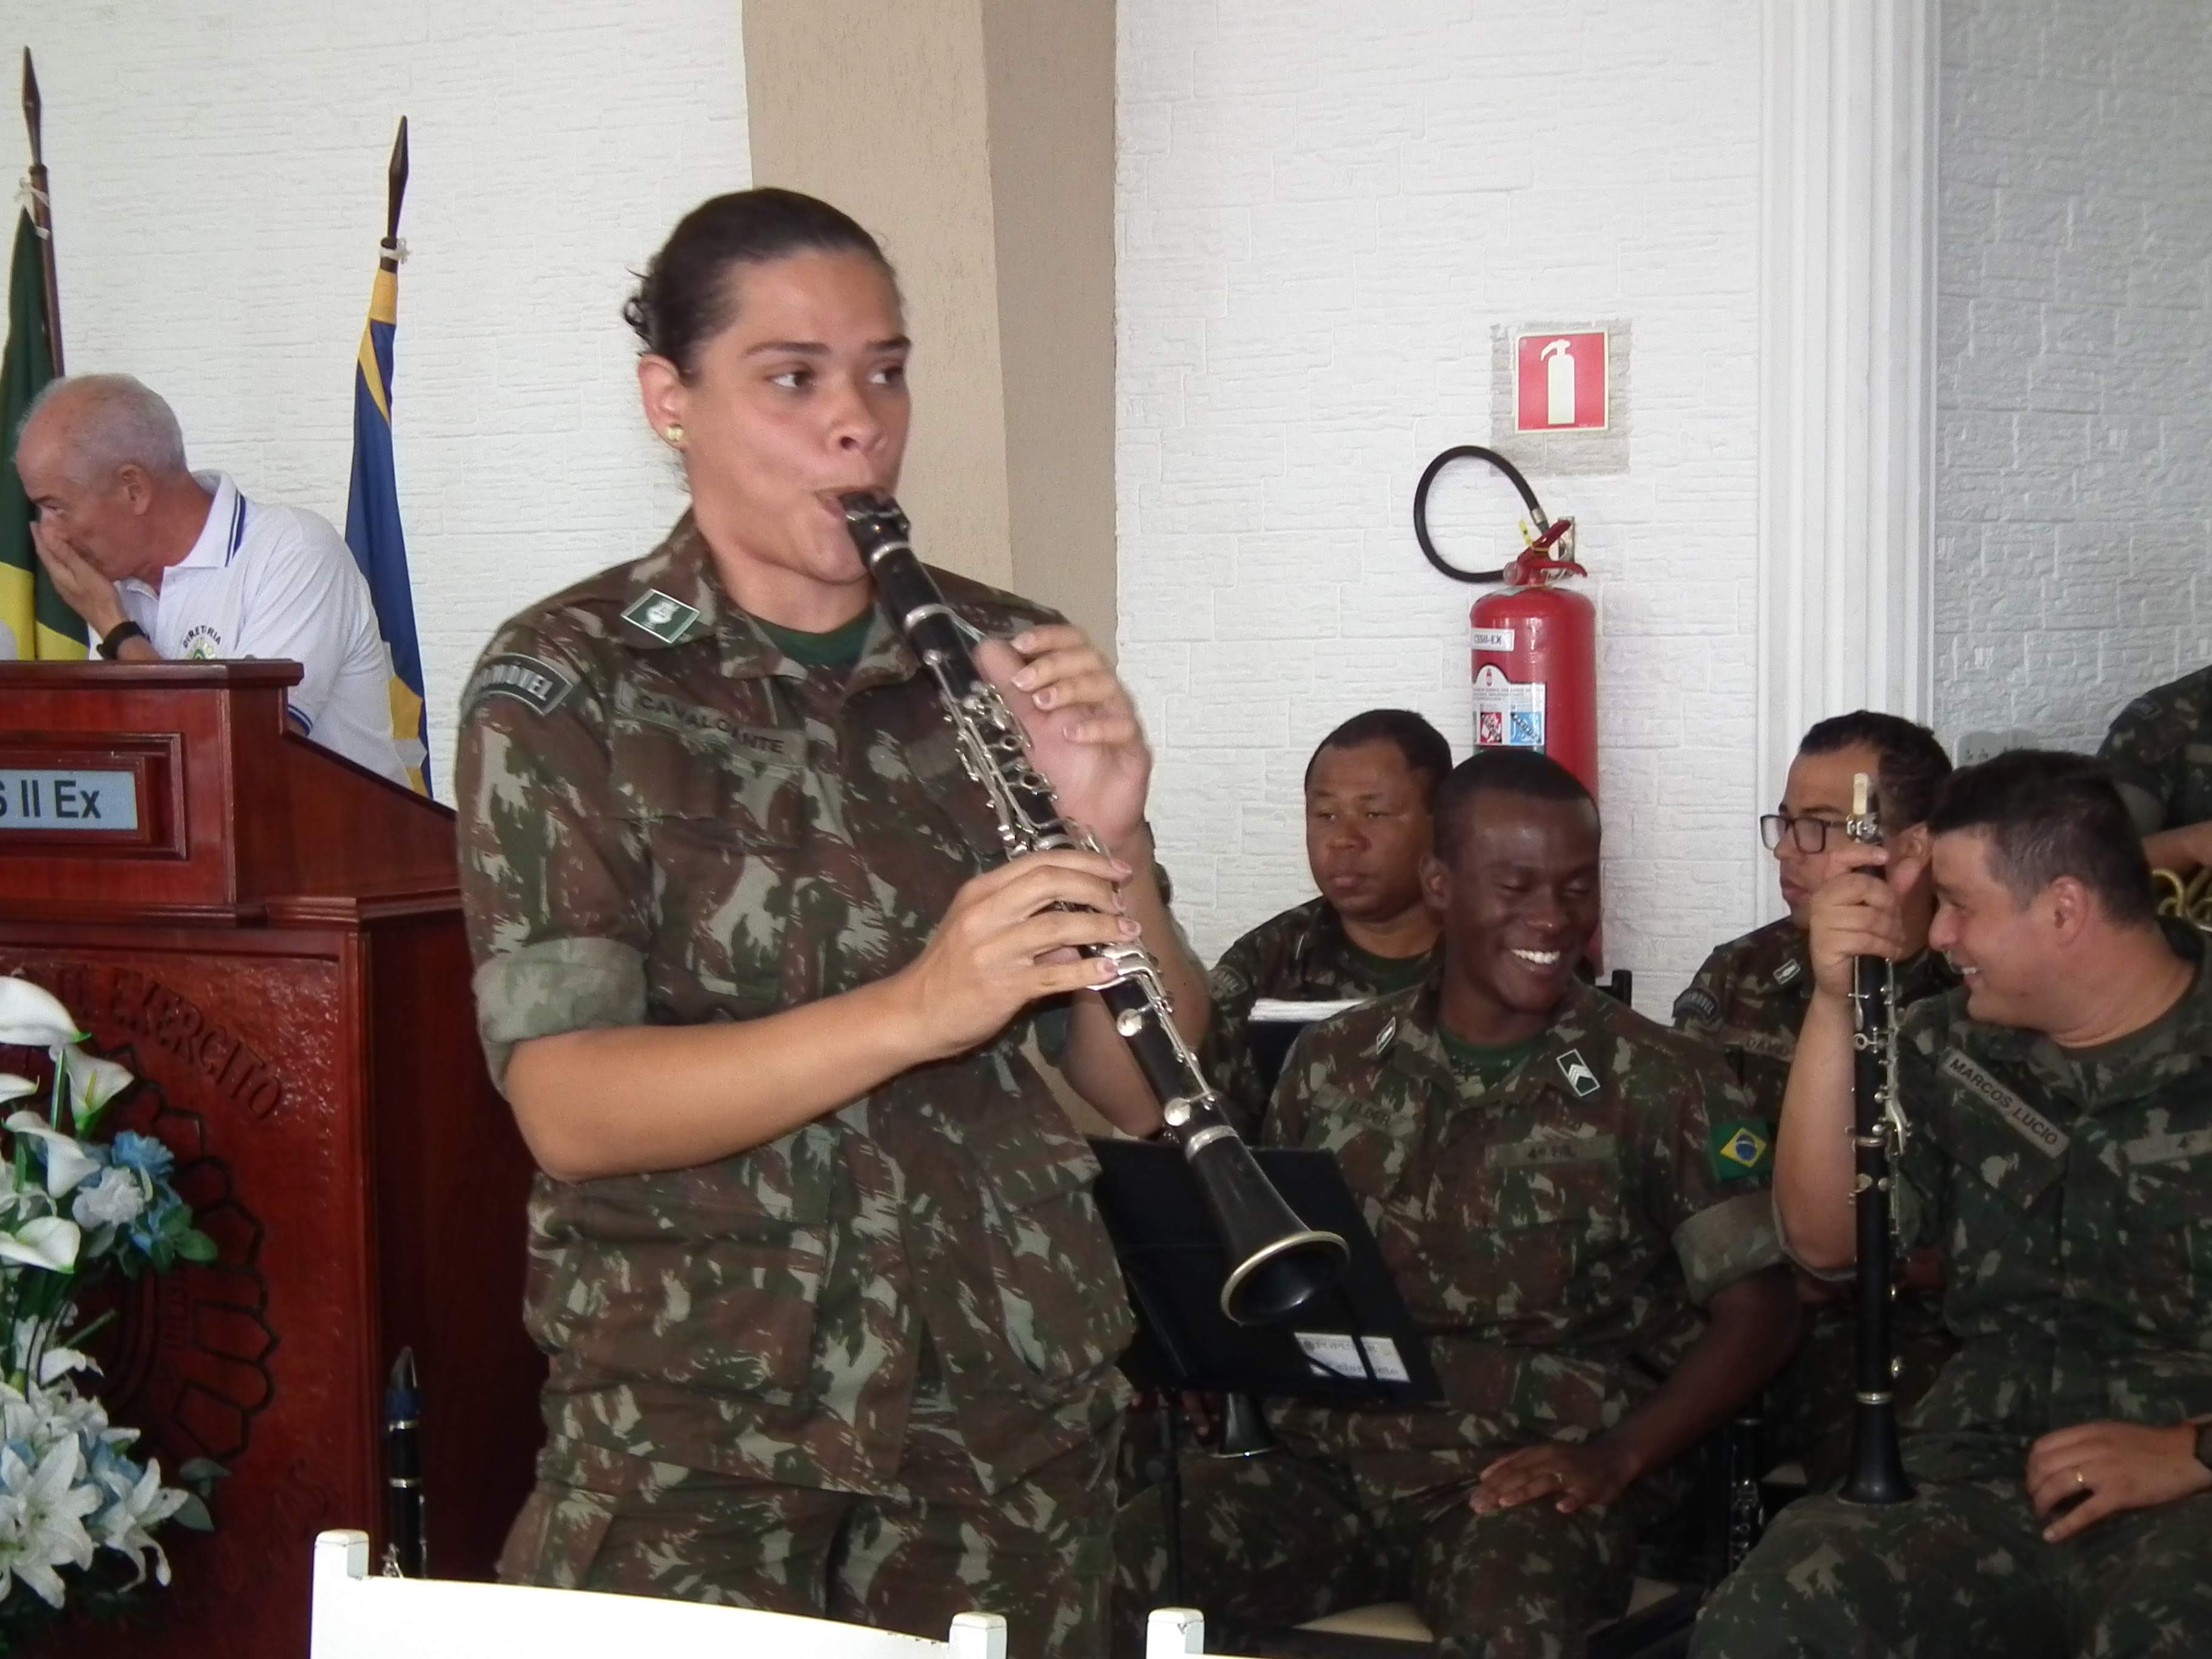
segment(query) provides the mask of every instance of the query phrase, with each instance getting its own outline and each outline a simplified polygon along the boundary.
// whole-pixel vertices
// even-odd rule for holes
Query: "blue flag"
[[[398,245],[388,239],[384,243],[358,356],[355,391],[354,448],[345,538],[370,588],[391,666],[390,696],[393,740],[414,789],[429,794],[424,681],[396,486],[391,425],[391,392],[397,315]]]

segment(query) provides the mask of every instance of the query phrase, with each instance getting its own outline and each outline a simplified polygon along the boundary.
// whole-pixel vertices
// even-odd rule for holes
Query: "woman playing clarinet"
[[[691,506],[652,550],[524,610],[496,634],[470,684],[459,747],[463,863],[482,1033],[489,1061],[541,1169],[531,1206],[528,1326],[550,1358],[538,1485],[514,1527],[501,1571],[513,1581],[738,1603],[939,1636],[968,1607],[1006,1614],[1013,1650],[1071,1656],[1102,1651],[1113,1454],[1129,1315],[1091,1192],[1095,1161],[1021,1050],[1033,1031],[1075,1087],[1122,1129],[1150,1132],[1159,1113],[1095,994],[1114,969],[1071,947],[1146,941],[1190,1040],[1204,1025],[1205,982],[1167,917],[1144,816],[1151,759],[1127,693],[1091,641],[1045,608],[940,571],[937,578],[1022,721],[1041,772],[1102,847],[1003,859],[987,799],[963,773],[929,677],[878,611],[837,497],[896,488],[908,427],[908,338],[894,275],[873,238],[834,207],[789,191],[758,190],[710,199],[680,222],[629,303],[645,417],[684,470]]]

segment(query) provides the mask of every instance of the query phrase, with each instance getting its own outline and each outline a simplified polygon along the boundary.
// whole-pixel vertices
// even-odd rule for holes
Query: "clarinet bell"
[[[1231,1267],[1219,1297],[1223,1311],[1232,1322],[1243,1324],[1268,1324],[1287,1318],[1337,1284],[1349,1257],[1348,1246],[1340,1235],[1308,1227],[1270,1182],[1245,1143],[1231,1129],[1205,1129],[1186,1145],[1186,1157],[1223,1244]]]
[[[1222,1414],[1218,1441],[1213,1455],[1221,1459],[1245,1459],[1264,1455],[1278,1449],[1256,1395],[1245,1392],[1234,1392],[1222,1396]]]

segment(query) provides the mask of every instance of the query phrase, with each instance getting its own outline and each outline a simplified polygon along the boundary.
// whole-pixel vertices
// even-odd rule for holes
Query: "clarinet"
[[[1891,1237],[1892,1170],[1906,1135],[1898,1091],[1895,1021],[1894,964],[1880,956],[1859,956],[1853,962],[1855,1179],[1853,1188],[1856,1234],[1856,1333],[1852,1463],[1839,1495],[1849,1503],[1881,1506],[1906,1501],[1914,1495],[1902,1463],[1893,1389],[1898,1362],[1893,1353],[1892,1320],[1894,1270]],[[1866,774],[1855,775],[1852,811],[1844,830],[1854,841],[1879,845],[1882,838]]]
[[[403,1347],[391,1369],[386,1397],[386,1543],[382,1568],[386,1577],[427,1577],[428,1571],[425,1510],[420,1455],[420,1395],[411,1347]]]
[[[1085,957],[1111,963],[1115,976],[1097,990],[1161,1109],[1167,1132],[1183,1151],[1231,1265],[1219,1297],[1224,1315],[1246,1325],[1277,1322],[1308,1304],[1339,1279],[1349,1254],[1342,1237],[1308,1227],[1267,1180],[1171,1018],[1171,1004],[1151,952],[1133,943],[1079,946]],[[1035,769],[1019,720],[975,665],[968,631],[909,544],[908,520],[890,497],[861,491],[840,496],[849,532],[872,578],[882,610],[934,679],[965,770],[988,793],[1008,858],[1060,848],[1103,852],[1095,837],[1063,820],[1049,782]]]

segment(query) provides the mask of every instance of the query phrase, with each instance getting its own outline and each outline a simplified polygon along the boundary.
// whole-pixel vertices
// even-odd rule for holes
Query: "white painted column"
[[[1937,0],[1763,0],[1764,141],[1761,255],[1759,804],[1771,811],[1802,730],[1826,716],[1864,706],[1926,721],[1932,712],[1929,592],[1932,477]],[[1762,890],[1760,915],[1779,915],[1778,896]]]

